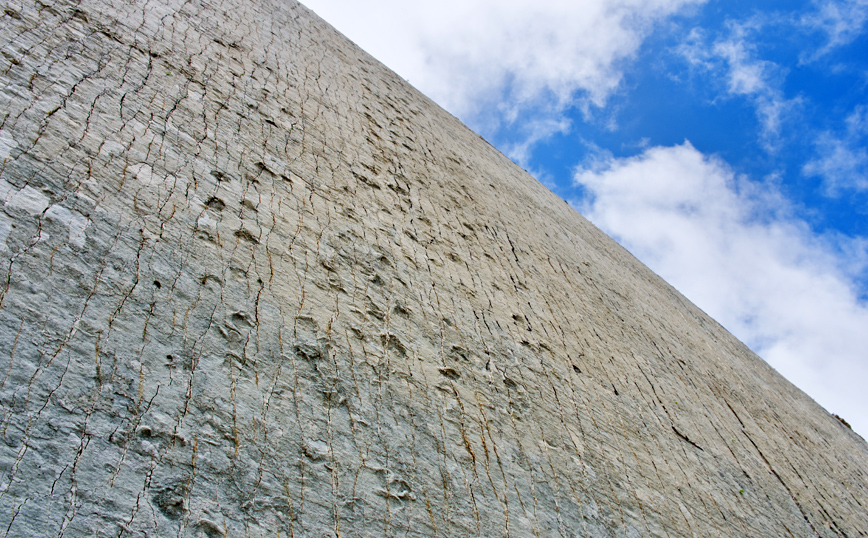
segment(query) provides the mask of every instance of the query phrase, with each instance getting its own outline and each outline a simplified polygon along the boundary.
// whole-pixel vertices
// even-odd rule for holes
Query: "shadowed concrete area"
[[[867,536],[868,445],[778,374],[731,335],[503,155],[301,6],[289,0],[12,2],[0,18],[0,406],[0,531],[9,536],[517,536],[651,537]]]

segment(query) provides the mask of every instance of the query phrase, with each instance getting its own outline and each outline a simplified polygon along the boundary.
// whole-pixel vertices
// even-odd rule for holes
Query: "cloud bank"
[[[546,108],[553,112],[568,106],[601,107],[621,82],[626,61],[634,55],[655,24],[689,6],[703,4],[704,0],[553,0],[538,4],[515,0],[445,0],[408,3],[396,0],[367,1],[351,0],[308,0],[304,3],[452,113],[472,124],[479,113],[495,111],[501,121],[512,121],[527,108]]]
[[[852,284],[854,274],[864,270],[865,243],[818,236],[787,210],[788,205],[772,187],[756,184],[736,175],[724,162],[699,152],[688,142],[672,147],[653,147],[630,159],[603,158],[577,172],[574,180],[590,194],[586,200],[574,203],[586,216],[751,347],[795,385],[811,388],[811,396],[830,411],[844,416],[857,431],[868,432],[868,418],[862,412],[868,404],[863,385],[868,376],[868,307]],[[863,252],[862,257],[847,256],[843,250]]]

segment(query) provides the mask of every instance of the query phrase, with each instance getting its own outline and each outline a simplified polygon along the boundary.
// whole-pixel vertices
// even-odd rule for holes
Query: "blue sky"
[[[551,0],[543,3],[508,0],[449,0],[406,2],[395,0],[307,0],[306,5],[482,135],[642,260],[831,412],[844,416],[863,437],[868,437],[868,203],[868,0]]]

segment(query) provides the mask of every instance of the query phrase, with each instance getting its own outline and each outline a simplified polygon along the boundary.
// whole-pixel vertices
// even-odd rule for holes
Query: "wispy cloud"
[[[526,169],[531,166],[532,156],[532,148],[541,141],[548,139],[556,134],[565,134],[569,132],[571,127],[571,121],[566,117],[559,118],[549,118],[535,119],[528,122],[522,126],[523,136],[521,141],[509,145],[505,148],[505,152],[508,157]]]
[[[806,224],[791,215],[786,203],[773,186],[757,184],[735,174],[723,161],[704,155],[687,142],[674,147],[654,147],[633,158],[617,159],[608,157],[576,172],[575,180],[591,196],[585,201],[577,204],[583,213],[764,357],[768,362],[830,410],[846,417],[859,432],[868,432],[868,419],[862,412],[868,402],[861,382],[868,378],[868,306],[860,297],[853,275],[866,268],[853,266],[859,260],[865,261],[865,242],[815,236]]]
[[[868,127],[868,107],[863,105],[858,107],[846,120],[844,131],[837,133],[827,131],[820,133],[815,142],[816,155],[803,166],[803,173],[808,176],[820,177],[829,196],[837,196],[844,190],[868,191]]]
[[[752,40],[753,34],[761,30],[765,22],[756,19],[738,23],[730,22],[728,35],[712,39],[701,29],[694,29],[679,47],[678,52],[694,67],[711,76],[721,88],[722,95],[727,98],[742,97],[751,101],[760,125],[760,139],[767,150],[774,150],[778,145],[783,123],[802,102],[797,98],[788,99],[781,88],[786,72],[782,67],[772,62],[759,58]]]
[[[863,32],[865,26],[868,21],[868,0],[814,0],[814,11],[802,16],[799,21],[802,26],[808,30],[822,32],[826,37],[826,42],[818,49],[804,54],[802,61],[815,61],[824,56],[836,48],[850,43]]]

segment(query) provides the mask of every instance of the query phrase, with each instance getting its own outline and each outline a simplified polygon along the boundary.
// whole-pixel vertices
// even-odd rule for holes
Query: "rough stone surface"
[[[0,475],[0,532],[7,536],[317,536],[868,537],[868,449],[865,442],[781,377],[702,312],[488,144],[304,8],[289,0],[62,0],[40,3],[6,0],[0,20]]]

